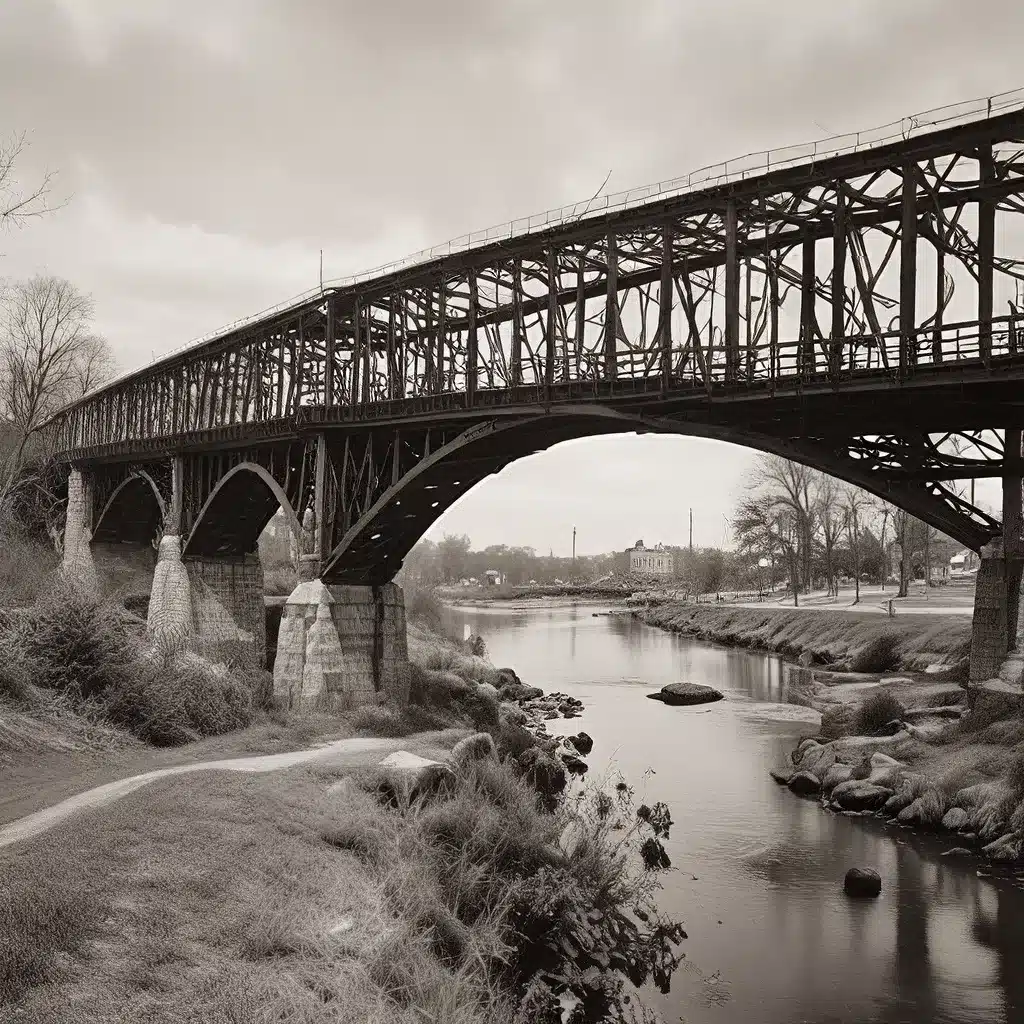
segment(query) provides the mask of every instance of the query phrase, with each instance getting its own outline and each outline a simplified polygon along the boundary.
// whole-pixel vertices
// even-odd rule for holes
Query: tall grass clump
[[[406,604],[407,616],[410,621],[418,623],[440,636],[444,633],[444,606],[433,589],[417,589],[406,591]]]
[[[900,701],[887,691],[881,690],[868,696],[854,711],[852,728],[855,735],[874,735],[884,726],[890,722],[903,716],[906,710]]]
[[[884,632],[872,638],[852,656],[849,663],[851,671],[867,673],[886,672],[897,668],[900,662],[899,649],[901,638],[896,632]]]
[[[35,693],[51,702],[57,698],[91,718],[99,717],[156,746],[171,746],[243,728],[252,721],[254,712],[253,681],[265,687],[264,674],[215,667],[173,645],[165,649],[144,645],[140,624],[115,602],[97,600],[71,585],[50,591],[0,637],[0,690],[19,700]]]
[[[511,761],[482,760],[459,766],[455,783],[383,811],[355,800],[341,806],[322,832],[325,841],[371,862],[384,874],[382,890],[399,917],[413,920],[431,935],[435,954],[453,971],[485,971],[479,987],[490,993],[500,993],[518,1008],[505,1019],[516,1024],[563,1020],[551,1012],[561,999],[577,1006],[572,1021],[605,1022],[633,1021],[634,987],[650,984],[667,993],[685,934],[681,925],[660,915],[656,903],[660,875],[671,867],[663,844],[673,824],[665,804],[635,806],[634,791],[621,781],[609,790],[588,787],[548,812]]]

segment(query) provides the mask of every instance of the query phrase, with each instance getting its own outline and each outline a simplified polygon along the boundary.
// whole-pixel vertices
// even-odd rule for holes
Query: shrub
[[[886,632],[877,635],[870,640],[850,658],[850,668],[852,672],[873,673],[894,670],[899,664],[899,652],[900,636],[893,632]]]
[[[434,591],[427,589],[421,590],[417,589],[408,595],[406,605],[407,615],[410,621],[417,622],[433,632],[440,635],[444,633],[444,606]]]
[[[269,596],[288,596],[293,592],[298,584],[298,574],[295,568],[289,564],[279,564],[264,569],[264,593]]]
[[[32,665],[37,684],[82,699],[89,699],[101,693],[109,683],[111,672],[130,663],[136,653],[136,643],[123,610],[112,604],[99,602],[71,587],[59,591],[55,589],[40,601],[16,632],[25,659]]]
[[[0,607],[21,607],[31,605],[45,592],[59,564],[59,559],[52,546],[18,536],[5,535],[0,537]]]
[[[350,721],[351,727],[356,731],[382,737],[405,737],[416,730],[404,718],[400,710],[392,706],[377,704],[368,704],[360,707],[352,714]]]
[[[872,694],[857,707],[853,717],[853,730],[856,735],[873,735],[890,721],[901,718],[905,712],[904,706],[889,692],[882,690]]]
[[[169,665],[142,660],[111,671],[111,683],[104,697],[104,708],[111,721],[123,726],[140,738],[157,746],[176,746],[207,736],[218,735],[244,727],[252,721],[252,694],[245,685],[230,675],[215,672],[199,661],[184,658]]]

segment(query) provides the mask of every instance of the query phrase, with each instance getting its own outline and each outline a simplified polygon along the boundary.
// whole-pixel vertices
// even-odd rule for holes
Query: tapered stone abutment
[[[299,583],[284,605],[274,667],[274,689],[276,701],[285,708],[304,711],[322,707],[345,709],[389,699],[402,705],[408,701],[409,673],[404,598],[401,588],[392,583],[379,586],[328,586],[318,579]]]

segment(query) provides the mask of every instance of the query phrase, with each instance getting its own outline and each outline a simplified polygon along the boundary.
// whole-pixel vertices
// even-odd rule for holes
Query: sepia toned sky
[[[1020,41],[1024,36],[1024,4],[1010,0],[847,0],[843,3],[743,0],[430,0],[4,0],[0,6],[0,134],[26,130],[32,143],[20,167],[27,180],[50,168],[64,209],[0,240],[0,276],[19,277],[42,271],[69,278],[96,298],[97,329],[109,338],[122,368],[135,368],[203,334],[316,286],[322,248],[325,279],[355,272],[481,227],[590,197],[610,172],[609,192],[671,177],[719,160],[885,123],[916,111],[1022,86]],[[583,554],[623,547],[637,539],[685,544],[691,506],[696,544],[719,544],[753,456],[734,446],[694,439],[624,436],[572,442],[514,464],[464,497],[431,532],[468,532],[476,546],[505,542],[568,554],[574,524]]]

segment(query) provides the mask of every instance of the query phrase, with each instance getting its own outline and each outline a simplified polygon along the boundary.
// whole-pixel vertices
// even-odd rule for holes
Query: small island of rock
[[[723,699],[723,694],[711,687],[692,683],[681,682],[668,684],[658,692],[645,695],[650,699],[657,700],[669,705],[687,706],[714,702]]]

